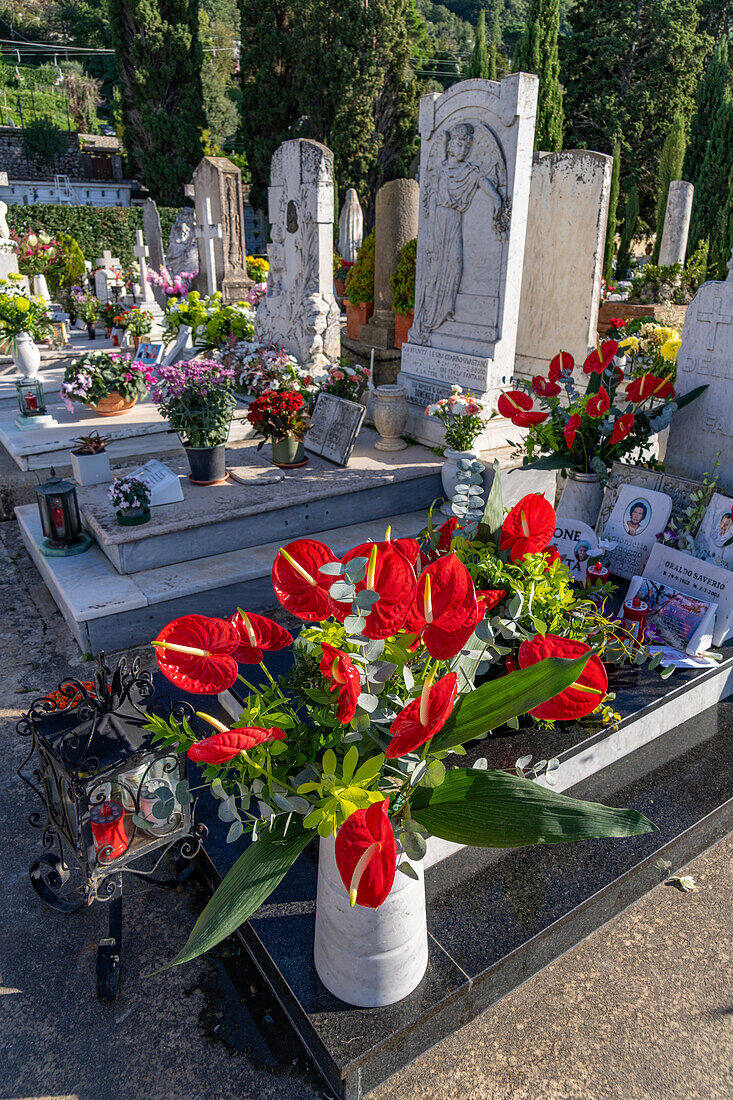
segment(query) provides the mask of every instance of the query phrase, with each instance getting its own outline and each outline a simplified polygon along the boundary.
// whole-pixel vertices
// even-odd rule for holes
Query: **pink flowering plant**
[[[178,434],[184,446],[196,448],[212,447],[226,442],[235,404],[232,386],[235,375],[234,370],[213,359],[196,360],[158,367],[158,376],[153,398],[161,414]]]
[[[42,232],[36,233],[31,231],[22,236],[13,233],[12,238],[17,259],[20,273],[27,276],[46,274],[50,268],[61,263],[63,251],[59,241]]]
[[[248,304],[255,309],[266,296],[267,285],[265,281],[261,283],[255,283],[248,293],[246,300]]]
[[[326,379],[321,387],[322,391],[347,400],[358,402],[368,384],[371,372],[369,368],[357,364],[351,365],[347,360],[340,358],[337,364],[328,368]]]
[[[184,272],[174,275],[163,265],[158,273],[153,269],[148,269],[147,278],[150,284],[159,288],[168,297],[187,298],[194,280],[198,274],[198,270],[190,272]]]
[[[298,392],[308,404],[318,391],[322,380],[315,377],[300,365],[296,359],[284,348],[275,345],[265,346],[245,340],[241,340],[222,353],[222,359],[234,372],[236,390],[244,395],[256,397],[266,392],[275,391]]]
[[[117,393],[127,401],[137,398],[144,398],[155,380],[152,370],[149,366],[134,360],[129,353],[115,353],[108,350],[88,353],[74,360],[66,367],[60,395],[69,411],[73,411],[73,402],[94,406],[112,393]]]
[[[482,404],[473,397],[470,391],[464,394],[460,386],[454,385],[450,397],[443,398],[425,408],[425,416],[434,416],[445,425],[445,441],[448,448],[457,451],[465,451],[470,449],[484,428],[486,421],[483,416],[484,410]]]
[[[108,491],[108,496],[113,506],[118,512],[125,513],[137,509],[146,509],[150,507],[151,493],[149,486],[140,479],[130,476],[123,476],[114,480]]]

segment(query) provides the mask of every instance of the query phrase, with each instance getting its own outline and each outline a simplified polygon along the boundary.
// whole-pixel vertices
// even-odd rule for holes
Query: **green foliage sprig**
[[[356,260],[346,279],[345,287],[346,295],[352,304],[369,303],[374,302],[375,246],[375,230],[372,230],[363,241]]]
[[[414,310],[415,289],[416,253],[417,240],[413,239],[405,244],[401,251],[397,267],[390,277],[390,285],[392,292],[392,304],[395,312],[401,314],[408,314]]]

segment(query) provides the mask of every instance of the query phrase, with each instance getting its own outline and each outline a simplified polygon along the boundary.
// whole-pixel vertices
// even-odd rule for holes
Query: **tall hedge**
[[[11,230],[21,234],[31,230],[44,231],[55,238],[64,233],[72,236],[78,243],[86,259],[94,263],[106,247],[124,264],[132,262],[137,228],[143,229],[142,207],[97,207],[39,203],[31,205],[13,204],[8,207],[8,222]],[[179,211],[178,207],[159,207],[164,247],[167,246],[170,230]]]

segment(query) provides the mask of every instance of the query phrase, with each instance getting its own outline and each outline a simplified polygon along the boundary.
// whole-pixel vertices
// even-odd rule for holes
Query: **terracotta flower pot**
[[[334,281],[335,287],[335,292],[338,297],[343,298],[345,294],[345,280],[336,278]]]
[[[347,299],[345,301],[347,319],[346,334],[348,338],[358,340],[360,336],[360,332],[361,326],[367,323],[374,311],[374,306],[373,302],[362,302],[356,305]]]
[[[138,399],[137,395],[130,399],[125,399],[116,391],[112,391],[106,398],[102,398],[96,405],[91,406],[99,416],[115,416],[124,414],[132,408],[137,403]]]
[[[407,342],[409,330],[413,323],[414,315],[414,311],[405,314],[399,313],[395,313],[395,333],[394,344],[395,348],[400,349],[403,343]]]
[[[132,343],[134,350],[138,349],[143,337],[134,335],[132,337]]]

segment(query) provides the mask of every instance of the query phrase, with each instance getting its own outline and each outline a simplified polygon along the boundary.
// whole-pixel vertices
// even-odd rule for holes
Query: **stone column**
[[[385,183],[377,192],[375,210],[375,250],[374,313],[371,319],[361,327],[360,340],[376,347],[394,348],[394,315],[392,307],[392,293],[389,280],[397,265],[402,247],[417,236],[419,203],[419,184],[413,179],[400,179]]]
[[[679,263],[684,265],[685,259],[694,192],[694,187],[691,183],[682,180],[670,182],[658,263],[663,267]]]

